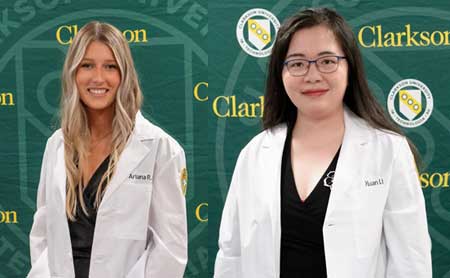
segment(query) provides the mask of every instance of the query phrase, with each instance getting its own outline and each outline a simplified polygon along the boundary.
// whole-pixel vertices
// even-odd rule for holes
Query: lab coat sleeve
[[[241,182],[240,172],[243,171],[242,166],[242,153],[237,162],[222,214],[219,236],[219,250],[216,257],[215,265],[214,278],[238,278],[242,277],[241,264],[241,249],[240,232],[239,215],[238,196],[237,192]]]
[[[149,246],[147,249],[147,256],[145,270],[145,277],[152,278],[165,277],[178,278],[182,278],[184,273],[187,261],[187,228],[186,205],[185,199],[182,188],[183,181],[182,176],[186,168],[185,155],[180,146],[174,155],[172,152],[171,157],[162,156],[158,158],[153,181],[153,188],[150,212],[149,232],[151,237]]]
[[[386,278],[432,278],[431,253],[431,242],[428,231],[425,204],[423,193],[421,188],[417,170],[412,153],[405,138],[402,138],[398,144],[396,157],[394,158],[391,181],[387,201],[384,212],[383,223],[383,231],[385,236],[387,248],[387,265]]]
[[[46,217],[46,189],[47,171],[49,155],[49,143],[47,143],[44,153],[41,169],[40,178],[37,195],[37,209],[34,215],[33,223],[30,235],[30,252],[32,268],[28,276],[29,278],[34,277],[50,277],[48,266],[47,250]]]

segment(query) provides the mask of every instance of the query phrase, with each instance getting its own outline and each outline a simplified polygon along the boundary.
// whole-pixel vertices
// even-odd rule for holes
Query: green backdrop
[[[32,223],[41,161],[46,139],[56,128],[60,88],[59,78],[67,45],[74,32],[90,20],[100,20],[109,22],[121,29],[130,43],[145,97],[143,113],[177,139],[186,151],[189,175],[187,201],[189,228],[189,260],[185,277],[212,277],[221,212],[238,153],[247,142],[260,131],[261,105],[268,58],[248,55],[240,45],[236,36],[239,19],[248,11],[257,8],[268,10],[281,22],[295,11],[305,7],[327,6],[334,8],[346,18],[357,35],[361,34],[360,46],[371,88],[382,105],[387,109],[391,90],[398,82],[413,78],[426,85],[430,92],[422,88],[418,93],[423,109],[413,120],[406,119],[400,110],[401,103],[396,99],[392,103],[395,111],[404,121],[411,122],[424,117],[425,113],[432,113],[429,118],[416,127],[402,128],[418,147],[423,159],[421,180],[426,200],[430,234],[433,242],[433,277],[450,278],[450,264],[447,257],[450,249],[450,215],[449,170],[450,100],[446,96],[450,89],[447,62],[450,57],[449,28],[450,14],[450,1],[387,1],[337,0],[331,1],[257,0],[253,1],[235,0],[226,1],[210,0],[120,0],[110,1],[67,0],[1,0],[0,8],[0,278],[24,278],[29,269],[28,234]],[[270,48],[272,40],[260,51],[249,41],[248,28],[244,26],[241,32],[242,39],[254,52],[261,53]],[[269,20],[271,39],[275,37],[276,26],[265,14],[252,15],[248,18]]]

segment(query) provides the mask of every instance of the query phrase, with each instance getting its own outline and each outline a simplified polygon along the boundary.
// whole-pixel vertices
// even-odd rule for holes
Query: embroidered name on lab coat
[[[136,181],[144,181],[151,180],[152,178],[150,174],[145,175],[133,174],[131,172],[128,178],[131,180]]]
[[[379,179],[371,180],[365,180],[364,183],[366,187],[376,186],[383,185],[384,183],[384,182],[383,178],[377,178]]]

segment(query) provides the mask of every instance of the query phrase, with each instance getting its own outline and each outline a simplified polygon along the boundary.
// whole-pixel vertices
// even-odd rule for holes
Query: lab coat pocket
[[[151,184],[134,184],[128,183],[126,184],[122,184],[118,190],[114,193],[117,198],[117,214],[120,224],[114,226],[115,234],[116,238],[138,240],[146,240],[147,236],[147,230],[151,190]],[[121,225],[126,220],[127,225]]]

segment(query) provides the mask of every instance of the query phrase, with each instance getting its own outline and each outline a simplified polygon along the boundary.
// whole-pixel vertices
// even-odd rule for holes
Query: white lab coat
[[[412,153],[404,137],[372,128],[346,108],[344,116],[345,132],[323,227],[324,245],[328,278],[431,278],[431,243],[428,231],[424,199]],[[220,229],[219,248],[215,264],[215,278],[279,278],[281,228],[280,221],[280,181],[282,154],[287,131],[286,125],[279,125],[256,136],[240,153],[235,169],[223,212]]]
[[[99,208],[97,214],[92,250],[89,277],[94,278],[143,278],[182,277],[187,263],[187,231],[185,199],[182,190],[182,172],[185,167],[185,155],[180,145],[166,133],[148,121],[138,112],[134,129],[124,150],[121,155],[115,172],[107,187]],[[65,213],[66,183],[63,136],[61,130],[57,130],[48,140],[43,160],[37,200],[37,208],[30,236],[30,244],[32,268],[27,278],[74,278],[74,271],[71,244],[67,218]]]

